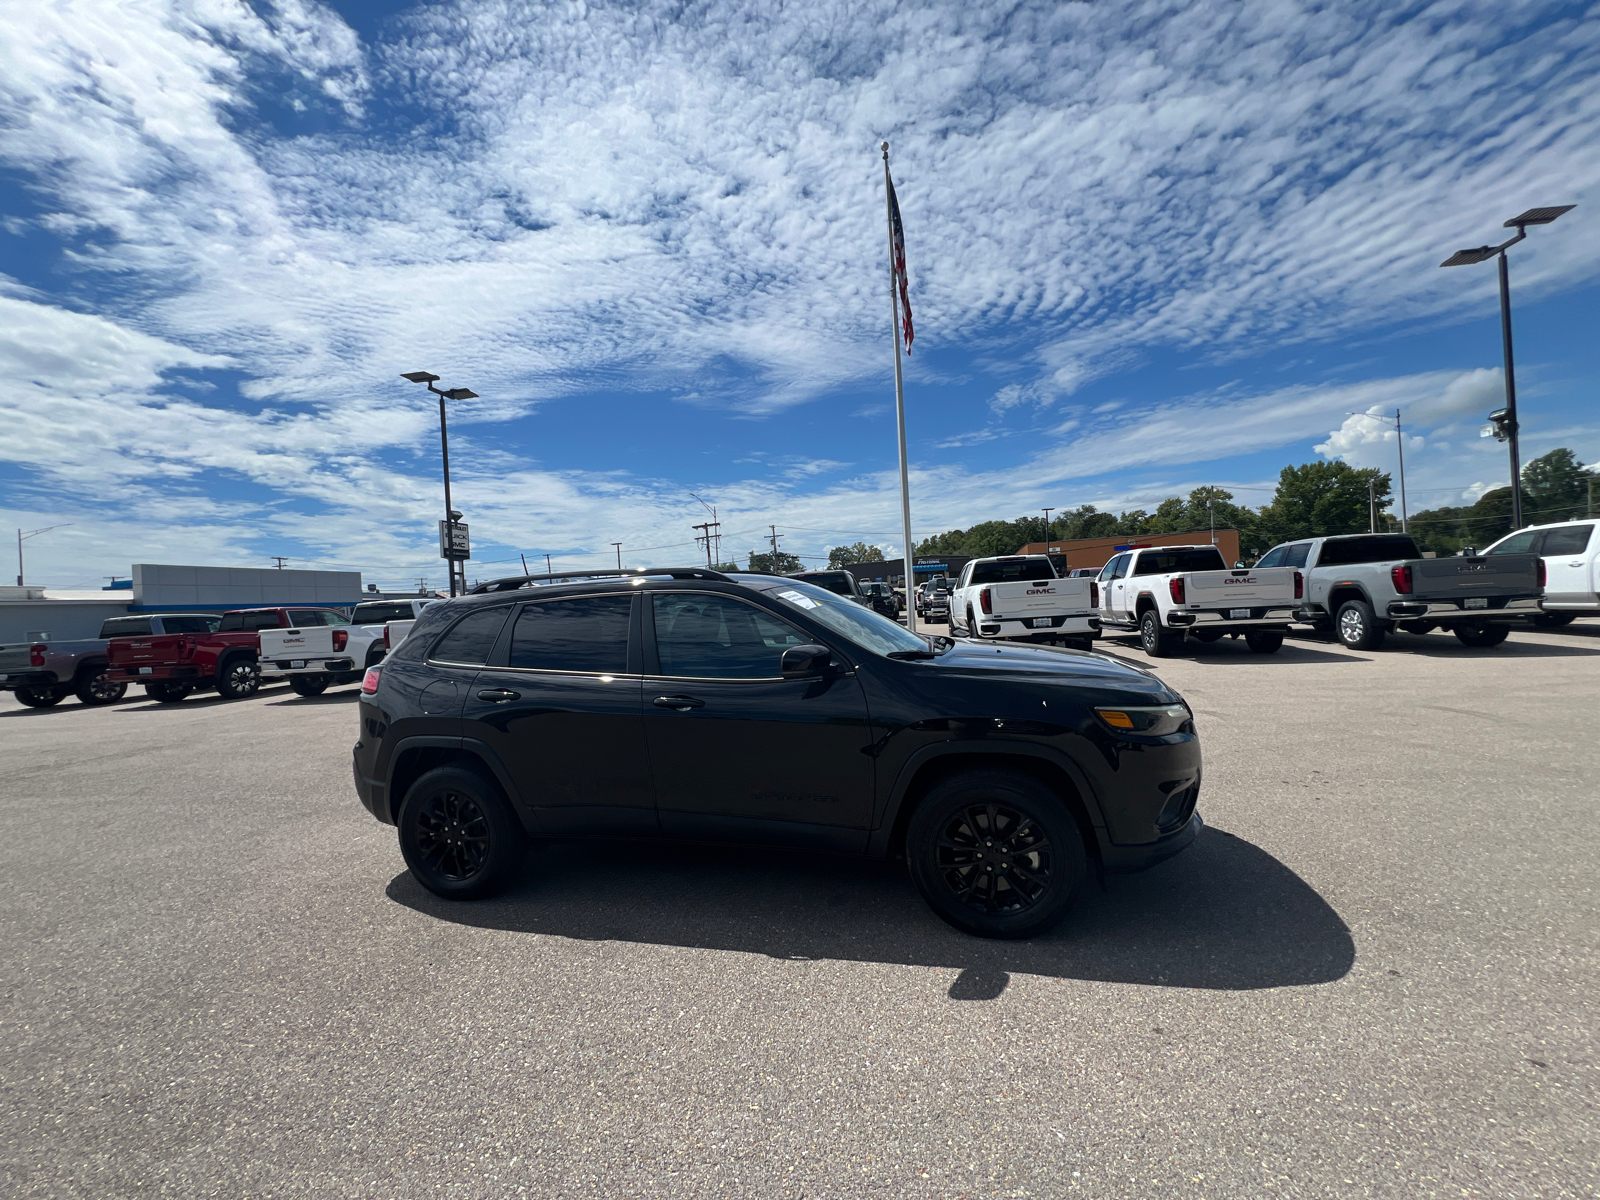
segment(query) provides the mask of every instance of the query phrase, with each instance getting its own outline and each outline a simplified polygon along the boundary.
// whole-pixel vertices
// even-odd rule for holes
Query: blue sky
[[[1595,332],[1600,309],[1600,8],[1565,3],[767,4],[270,3],[57,1],[0,10],[0,371],[0,521],[9,526],[70,525],[28,543],[31,579],[91,587],[136,561],[347,566],[387,584],[441,575],[434,526],[441,510],[436,409],[399,372],[426,368],[481,395],[451,411],[454,496],[472,524],[479,575],[549,551],[560,565],[641,564],[693,561],[699,495],[718,507],[728,555],[758,548],[770,522],[806,557],[846,540],[900,550],[879,140],[891,140],[919,335],[906,375],[915,536],[1052,506],[1146,507],[1205,482],[1264,503],[1281,466],[1323,456],[1391,468],[1397,444],[1373,413],[1403,409],[1411,508],[1463,502],[1506,480],[1504,449],[1478,432],[1502,391],[1494,268],[1437,269],[1452,250],[1499,239],[1502,220],[1536,204],[1580,206],[1512,252],[1525,458],[1562,444],[1600,460]]]

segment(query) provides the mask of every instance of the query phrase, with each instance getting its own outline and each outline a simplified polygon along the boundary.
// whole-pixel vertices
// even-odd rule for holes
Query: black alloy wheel
[[[1378,621],[1371,606],[1363,600],[1349,600],[1340,607],[1336,621],[1336,636],[1345,647],[1358,650],[1375,650],[1384,642],[1386,630]]]
[[[127,689],[126,682],[111,680],[106,667],[101,668],[83,673],[75,687],[75,694],[84,705],[103,705],[113,703],[122,699]]]
[[[245,698],[258,692],[261,681],[259,665],[254,661],[240,656],[225,662],[219,671],[216,685],[219,695],[226,699],[238,699]]]
[[[290,681],[291,689],[298,695],[305,697],[314,697],[323,693],[328,686],[328,681],[325,677],[291,676]]]
[[[1251,652],[1264,655],[1277,653],[1282,646],[1284,639],[1284,634],[1277,630],[1254,630],[1246,633],[1245,638],[1248,647]]]
[[[1173,653],[1175,638],[1163,629],[1157,610],[1151,608],[1145,610],[1140,617],[1139,630],[1141,646],[1147,655],[1154,658],[1167,657]]]
[[[191,688],[185,684],[162,683],[153,683],[144,685],[144,689],[148,697],[160,703],[175,703],[183,701],[191,692]]]
[[[1476,648],[1489,648],[1502,644],[1510,634],[1509,625],[1502,623],[1484,623],[1477,625],[1466,625],[1456,626],[1453,631],[1458,640],[1466,646]]]
[[[943,920],[966,932],[983,937],[1018,938],[1036,935],[1058,922],[1074,903],[1087,869],[1087,857],[1076,821],[1061,799],[1033,777],[1001,770],[977,770],[958,774],[935,786],[914,812],[907,834],[907,858],[914,878],[925,900]]]
[[[47,708],[57,704],[66,696],[66,691],[49,688],[18,687],[15,691],[16,698],[24,705],[34,708]]]
[[[520,867],[527,844],[525,831],[498,787],[491,779],[470,768],[446,766],[425,773],[408,791],[398,818],[400,849],[413,876],[428,890],[447,899],[478,899],[500,890]]]

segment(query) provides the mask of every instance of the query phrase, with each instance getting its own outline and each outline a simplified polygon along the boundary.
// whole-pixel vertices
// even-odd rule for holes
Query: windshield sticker
[[[791,590],[780,592],[778,596],[803,609],[813,609],[818,607],[817,602],[801,593]]]

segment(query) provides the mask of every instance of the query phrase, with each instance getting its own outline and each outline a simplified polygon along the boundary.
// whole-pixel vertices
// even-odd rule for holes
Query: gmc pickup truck
[[[98,638],[56,642],[46,641],[0,646],[0,690],[13,690],[21,704],[39,708],[54,706],[69,694],[75,694],[86,705],[110,704],[124,697],[127,685],[108,676],[108,639],[138,633],[204,631],[215,628],[220,618],[203,614],[151,614],[147,615],[107,618],[102,624]]]
[[[381,662],[386,651],[384,624],[355,625],[338,613],[326,610],[298,611],[302,623],[290,628],[264,629],[260,631],[260,659],[264,674],[286,676],[296,694],[307,697],[319,695],[330,685],[358,682],[367,668]]]
[[[333,610],[311,609],[265,608],[224,612],[215,628],[206,632],[168,633],[112,638],[108,644],[109,678],[118,683],[140,682],[151,699],[168,703],[181,701],[192,693],[214,689],[226,699],[249,697],[259,689],[262,673],[259,661],[259,632],[263,629],[293,628],[301,621],[320,624],[324,611],[343,621],[342,615]]]
[[[1256,570],[1275,567],[1303,570],[1306,583],[1294,619],[1332,633],[1350,649],[1377,649],[1387,633],[1398,629],[1422,635],[1436,628],[1450,629],[1465,646],[1491,647],[1504,642],[1514,622],[1531,623],[1539,614],[1545,579],[1543,560],[1531,552],[1426,559],[1408,534],[1359,534],[1299,540],[1272,548],[1256,563]]]
[[[977,558],[964,566],[948,601],[951,635],[982,639],[998,638],[1014,641],[1063,643],[1087,650],[1099,631],[1098,586],[1094,580],[1059,578],[1046,555]]]
[[[1152,657],[1169,656],[1186,638],[1209,643],[1226,636],[1243,636],[1250,651],[1264,655],[1279,651],[1304,585],[1299,573],[1289,569],[1229,568],[1217,546],[1186,546],[1135,547],[1116,555],[1103,566],[1099,579],[1101,628],[1137,631],[1143,650]]]

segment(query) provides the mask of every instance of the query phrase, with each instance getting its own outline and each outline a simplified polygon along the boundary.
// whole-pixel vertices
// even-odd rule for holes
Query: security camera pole
[[[1507,249],[1526,237],[1525,226],[1549,224],[1576,206],[1566,205],[1531,209],[1503,223],[1505,228],[1516,228],[1516,235],[1499,245],[1460,250],[1440,265],[1444,267],[1475,264],[1497,256],[1498,263],[1506,404],[1505,408],[1490,418],[1498,428],[1497,436],[1508,442],[1512,493],[1512,530],[1522,528],[1520,480],[1520,458],[1513,357]]]
[[[440,390],[433,385],[441,378],[426,371],[402,373],[401,377],[415,383],[425,383],[429,391],[439,395],[439,409],[446,518],[445,524],[447,545],[453,547],[453,531],[462,514],[454,509],[451,499],[448,454],[447,422],[445,401],[477,398],[478,394],[466,388]],[[465,591],[465,567],[454,558],[446,558],[449,575],[449,592],[452,597],[457,595],[458,571],[462,591]]]

